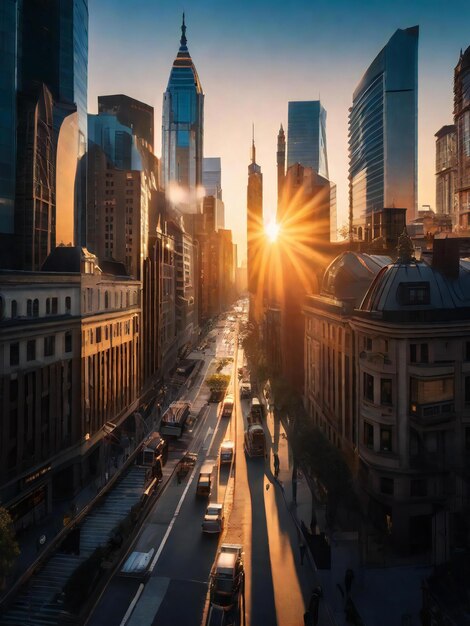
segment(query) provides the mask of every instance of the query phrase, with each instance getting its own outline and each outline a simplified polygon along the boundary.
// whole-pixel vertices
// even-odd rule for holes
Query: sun
[[[270,242],[274,243],[276,241],[279,234],[280,226],[275,221],[271,221],[271,222],[267,224],[265,228],[266,234]]]

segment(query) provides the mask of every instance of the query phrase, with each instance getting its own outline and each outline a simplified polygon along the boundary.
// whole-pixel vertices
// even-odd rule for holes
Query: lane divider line
[[[142,583],[140,583],[139,587],[124,616],[120,623],[120,626],[125,626],[131,615],[144,589],[145,585]]]

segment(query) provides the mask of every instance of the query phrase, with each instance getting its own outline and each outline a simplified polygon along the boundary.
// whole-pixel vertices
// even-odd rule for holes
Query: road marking
[[[131,615],[144,589],[145,585],[141,583],[123,618],[120,623],[120,626],[125,626]]]
[[[151,573],[154,569],[159,559],[167,541],[177,517],[180,511],[182,504],[196,473],[197,466],[195,466],[186,486],[179,501],[176,509],[172,519],[163,538],[158,550],[155,556],[152,561],[148,570]]]

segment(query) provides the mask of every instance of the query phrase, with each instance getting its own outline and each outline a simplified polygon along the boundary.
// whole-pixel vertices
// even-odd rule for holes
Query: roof
[[[381,269],[391,262],[391,258],[386,256],[372,255],[355,252],[344,252],[334,259],[325,271],[322,282],[321,295],[325,296],[329,296],[339,300],[354,300],[357,306],[361,301],[374,278]]]
[[[451,319],[468,319],[470,315],[470,259],[463,259],[459,262],[456,275],[452,277],[425,262],[412,259],[410,262],[397,261],[382,268],[372,284],[359,308],[360,312],[366,312],[375,316],[389,317],[392,313],[395,318],[405,321],[443,321]]]
[[[64,246],[62,245],[55,248],[48,256],[44,262],[41,271],[48,272],[73,273],[81,273],[81,264],[82,260],[96,261],[96,257],[85,248],[77,246]]]

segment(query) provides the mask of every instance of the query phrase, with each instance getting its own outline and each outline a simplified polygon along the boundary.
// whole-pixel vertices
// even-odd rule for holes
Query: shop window
[[[385,477],[381,477],[380,480],[380,492],[386,495],[393,495],[394,493],[394,480],[391,478]]]
[[[392,405],[392,379],[381,379],[381,385],[380,389],[381,397],[381,405]]]
[[[365,421],[364,424],[364,443],[368,448],[373,449],[374,445],[374,429],[373,425]]]
[[[374,377],[368,373],[364,373],[363,378],[363,382],[364,388],[363,390],[364,398],[372,402],[374,401]]]
[[[388,427],[380,427],[380,450],[384,452],[392,452],[392,428]]]

